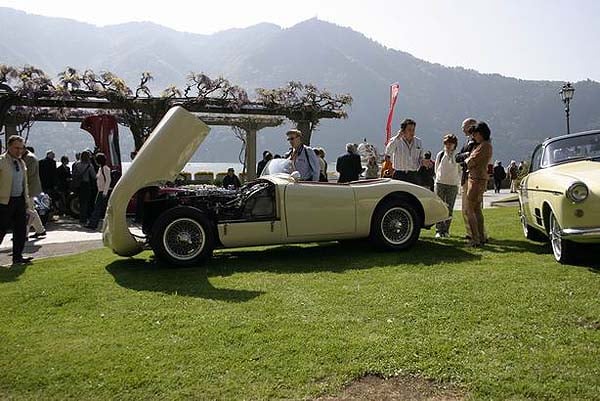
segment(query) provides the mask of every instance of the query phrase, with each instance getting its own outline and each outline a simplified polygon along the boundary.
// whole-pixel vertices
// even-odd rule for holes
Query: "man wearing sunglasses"
[[[301,131],[294,129],[286,132],[287,139],[291,146],[291,148],[286,154],[286,158],[291,160],[294,165],[294,169],[300,173],[302,181],[319,181],[321,167],[318,157],[312,148],[303,144]]]
[[[27,183],[27,177],[25,164],[22,159],[22,155],[24,151],[24,141],[22,137],[14,135],[7,140],[7,151],[0,156],[0,244],[9,227],[12,226],[13,238],[13,265],[18,265],[30,263],[33,258],[29,257],[23,257],[22,253],[26,239],[27,210],[29,199]]]

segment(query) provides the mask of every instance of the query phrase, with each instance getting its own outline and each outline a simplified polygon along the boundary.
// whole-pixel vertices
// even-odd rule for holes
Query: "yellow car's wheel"
[[[550,220],[549,232],[552,249],[555,260],[560,263],[566,263],[571,262],[574,258],[575,252],[575,244],[567,240],[562,237],[562,230],[554,214],[551,212],[549,222]]]

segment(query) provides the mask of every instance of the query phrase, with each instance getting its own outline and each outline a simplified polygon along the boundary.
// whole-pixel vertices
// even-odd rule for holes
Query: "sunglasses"
[[[289,141],[293,141],[295,139],[299,137],[288,137],[287,140]]]

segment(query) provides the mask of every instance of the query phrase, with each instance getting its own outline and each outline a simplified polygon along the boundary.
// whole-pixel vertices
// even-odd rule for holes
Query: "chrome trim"
[[[558,196],[564,195],[564,193],[562,192],[552,190],[540,189],[526,188],[527,191],[534,192],[538,192],[549,193]]]
[[[565,196],[574,203],[580,203],[586,200],[589,196],[589,189],[585,183],[580,181],[578,181],[571,184],[565,193]],[[575,187],[581,185],[582,185],[586,188],[587,193],[586,197],[580,200],[574,199],[572,192]]]
[[[561,236],[567,239],[575,237],[587,237],[585,238],[593,237],[591,238],[598,237],[600,240],[600,227],[598,228],[569,228],[561,230]]]

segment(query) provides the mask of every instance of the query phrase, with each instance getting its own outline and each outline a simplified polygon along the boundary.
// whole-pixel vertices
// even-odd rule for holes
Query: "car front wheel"
[[[150,242],[153,250],[158,259],[173,264],[183,266],[189,266],[201,264],[211,257],[215,242],[213,229],[209,219],[202,213],[196,209],[188,207],[177,207],[164,212],[154,223]]]
[[[374,214],[371,229],[371,239],[373,243],[383,249],[396,250],[401,250],[411,247],[418,239],[420,232],[420,221],[414,206],[409,202],[405,200],[390,200],[379,206]]]
[[[553,253],[555,260],[560,263],[567,263],[573,260],[575,252],[575,244],[567,240],[562,237],[561,228],[554,214],[552,212],[550,215],[549,235]]]

